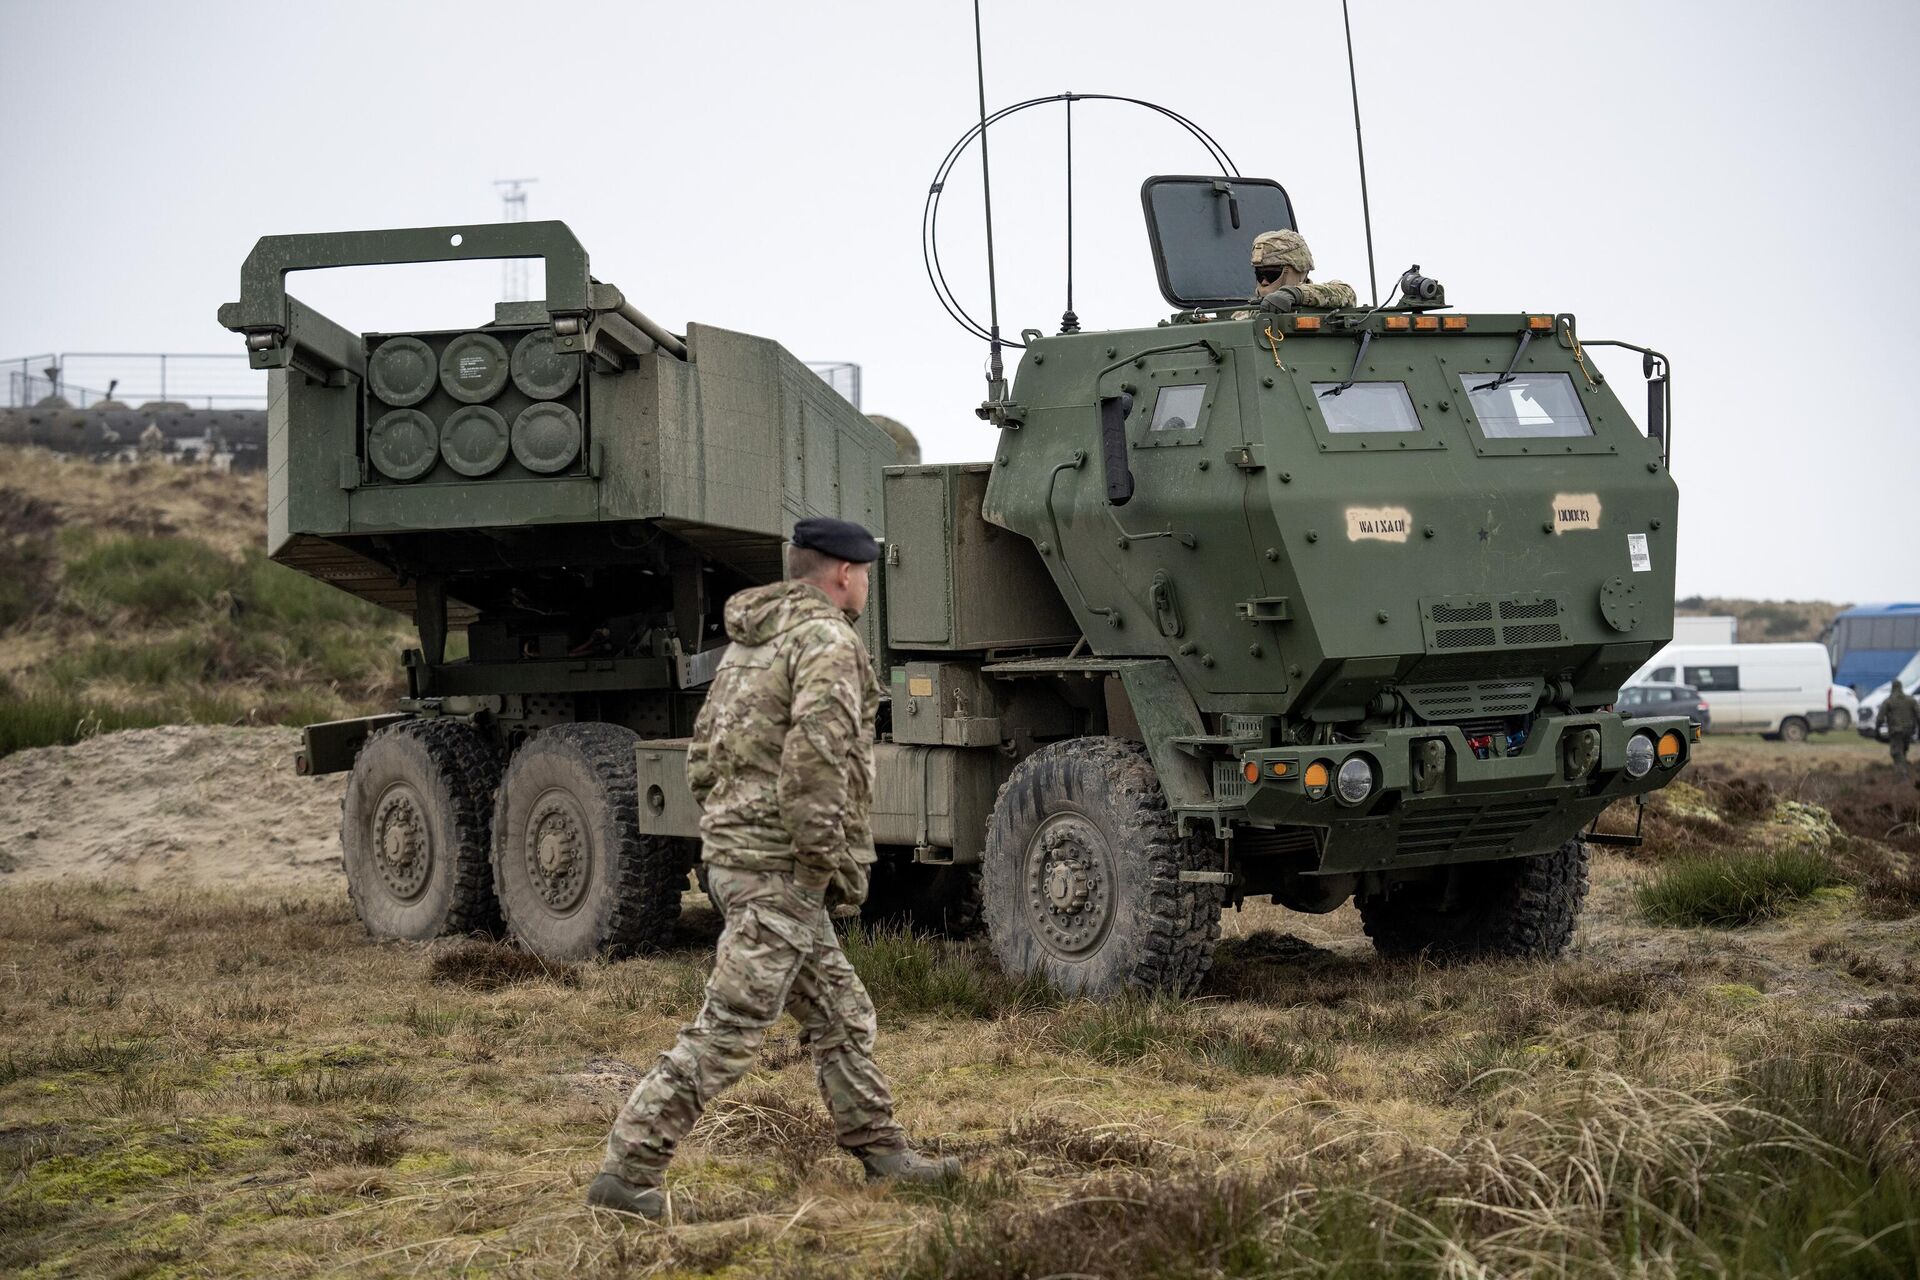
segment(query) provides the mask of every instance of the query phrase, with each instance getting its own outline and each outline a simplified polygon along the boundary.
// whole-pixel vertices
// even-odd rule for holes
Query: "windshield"
[[[1403,382],[1351,382],[1350,384],[1315,382],[1312,387],[1328,431],[1337,434],[1376,432],[1418,432],[1422,427]]]
[[[1539,373],[1517,374],[1502,383],[1500,370],[1461,373],[1457,376],[1486,437],[1493,439],[1512,439],[1558,437],[1590,437],[1594,432],[1567,373]]]

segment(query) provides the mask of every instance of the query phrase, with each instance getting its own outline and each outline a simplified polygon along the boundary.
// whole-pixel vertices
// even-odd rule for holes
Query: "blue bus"
[[[1832,660],[1834,683],[1853,689],[1857,695],[1864,695],[1895,677],[1920,650],[1920,602],[1854,606],[1837,615],[1825,639]]]

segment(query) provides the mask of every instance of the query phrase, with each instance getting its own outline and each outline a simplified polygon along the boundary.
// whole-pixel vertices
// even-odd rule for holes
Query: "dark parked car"
[[[1636,716],[1675,715],[1686,714],[1704,733],[1710,729],[1710,709],[1696,688],[1678,684],[1653,683],[1629,686],[1622,689],[1616,707],[1629,710]]]

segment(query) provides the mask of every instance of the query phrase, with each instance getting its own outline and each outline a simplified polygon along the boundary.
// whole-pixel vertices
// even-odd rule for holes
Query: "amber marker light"
[[[1528,329],[1535,331],[1543,331],[1552,330],[1553,322],[1551,316],[1528,316]]]
[[[1242,772],[1246,783],[1257,783],[1260,779],[1260,765],[1254,761],[1248,761],[1244,763]]]
[[[1465,330],[1468,326],[1468,317],[1464,316],[1453,315],[1442,318],[1442,328],[1449,331],[1458,331]]]
[[[1290,763],[1285,761],[1273,761],[1268,768],[1273,776],[1279,778],[1287,777],[1291,773],[1292,767]]]
[[[1422,315],[1413,319],[1413,329],[1420,331],[1436,331],[1439,327],[1439,318],[1427,315]]]
[[[1331,764],[1325,761],[1316,761],[1306,768],[1303,780],[1306,793],[1309,799],[1316,800],[1323,798],[1327,795],[1331,779]]]
[[[1663,734],[1659,740],[1656,753],[1659,764],[1665,768],[1672,768],[1678,763],[1681,755],[1683,739],[1678,731],[1669,730]]]
[[[1299,331],[1318,331],[1321,326],[1321,318],[1317,316],[1297,316],[1294,321],[1294,330]]]
[[[1391,315],[1384,318],[1384,328],[1389,331],[1398,330],[1408,330],[1410,326],[1410,318],[1403,315]]]

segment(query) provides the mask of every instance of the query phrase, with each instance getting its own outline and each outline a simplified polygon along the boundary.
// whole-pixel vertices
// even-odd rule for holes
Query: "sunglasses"
[[[1283,268],[1256,268],[1254,274],[1258,283],[1263,285],[1274,283],[1282,277]]]

